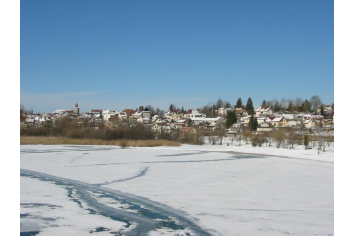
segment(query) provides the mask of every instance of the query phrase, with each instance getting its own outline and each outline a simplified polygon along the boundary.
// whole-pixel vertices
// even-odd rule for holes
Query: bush
[[[121,140],[120,141],[120,145],[122,149],[126,148],[128,145],[128,141],[125,139]]]

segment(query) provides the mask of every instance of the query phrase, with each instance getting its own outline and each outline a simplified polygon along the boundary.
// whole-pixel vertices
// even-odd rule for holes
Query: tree
[[[243,108],[242,101],[241,97],[240,99],[239,97],[236,103],[235,108]]]
[[[303,104],[302,107],[303,105],[303,111],[306,112],[311,112],[311,103],[306,99]]]
[[[248,98],[246,105],[246,107],[245,107],[247,112],[251,115],[252,114],[254,114],[254,110],[253,103],[251,98]]]
[[[249,126],[251,130],[252,131],[256,131],[258,126],[258,122],[256,116],[255,118],[253,114],[250,118],[249,122]]]
[[[311,97],[310,101],[311,107],[313,112],[317,112],[318,107],[321,107],[319,106],[323,103],[322,102],[319,96],[318,96],[315,95]]]
[[[227,118],[226,124],[226,128],[230,128],[231,126],[232,125],[237,122],[237,118],[236,113],[232,111],[228,111],[227,113],[226,120]]]
[[[225,129],[223,124],[221,123],[220,123],[216,125],[217,127],[218,134],[219,140],[219,142],[220,140],[219,145],[222,145],[222,141],[224,136],[225,136]]]
[[[171,111],[176,110],[176,106],[173,104],[172,103],[169,107],[169,111]]]
[[[305,135],[304,138],[304,142],[305,150],[307,150],[307,148],[309,145],[309,139],[308,135]]]
[[[290,145],[291,143],[291,147],[292,149],[296,140],[296,136],[295,129],[292,127],[289,132],[287,138]]]
[[[253,127],[254,117],[252,114],[249,120],[249,125],[248,123],[249,126],[251,131],[253,131]]]
[[[231,106],[230,102],[226,101],[225,103],[224,101],[224,108],[231,108]]]
[[[277,129],[272,132],[273,139],[274,139],[276,143],[276,147],[279,148],[280,148],[281,144],[285,141],[286,137],[285,131],[282,129]]]
[[[20,114],[24,114],[25,112],[25,108],[23,104],[20,104]]]
[[[187,126],[189,127],[193,127],[193,121],[190,119],[188,119]]]
[[[258,126],[258,122],[256,116],[253,121],[253,127],[252,125],[253,131],[256,131]]]
[[[281,105],[282,109],[287,109],[289,105],[290,101],[289,99],[282,98],[281,101]]]
[[[262,107],[266,107],[267,105],[266,100],[263,100],[262,104],[261,105]]]
[[[143,105],[142,107],[141,105],[139,108],[139,111],[143,111],[144,109]]]
[[[323,115],[325,115],[324,106],[322,104],[320,108],[321,112],[320,111],[321,115],[325,116]]]
[[[246,144],[248,143],[249,136],[250,138],[252,134],[251,131],[244,131],[242,134],[242,135],[244,139]]]
[[[218,98],[218,99],[215,105],[216,105],[216,109],[222,108],[224,104],[223,100],[220,98]]]
[[[291,100],[288,107],[288,111],[290,112],[293,112],[294,108]]]

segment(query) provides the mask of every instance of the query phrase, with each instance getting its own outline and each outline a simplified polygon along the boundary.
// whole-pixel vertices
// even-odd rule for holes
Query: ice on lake
[[[216,149],[208,146],[190,146],[154,148],[130,148],[124,149],[114,146],[35,146],[21,146],[21,232],[34,232],[38,235],[205,235],[333,235],[334,227],[334,165],[329,155],[325,162],[319,157],[299,158],[297,151],[289,158],[285,154],[283,158],[262,154],[240,154],[238,148],[233,147]]]

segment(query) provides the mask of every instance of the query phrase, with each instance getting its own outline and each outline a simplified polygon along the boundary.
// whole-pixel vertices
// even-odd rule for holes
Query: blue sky
[[[264,100],[301,97],[305,99],[318,94],[325,103],[332,103],[334,99],[334,2],[330,0],[268,0],[220,1],[213,0],[177,1],[164,0],[158,1],[78,0],[74,1],[64,0],[21,0],[21,102],[28,108],[33,107],[36,112],[51,112],[55,109],[71,109],[77,100],[83,112],[95,108],[119,110],[147,105],[167,109],[170,103],[187,108],[196,108],[215,101],[219,98],[235,103],[238,97],[242,97],[244,104],[250,96],[256,108]]]

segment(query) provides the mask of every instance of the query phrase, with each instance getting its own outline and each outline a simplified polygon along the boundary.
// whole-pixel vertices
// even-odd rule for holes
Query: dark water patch
[[[57,208],[61,208],[61,206],[53,205],[53,204],[37,203],[20,203],[20,206],[24,206],[22,207],[27,208],[43,207]]]
[[[182,211],[173,209],[160,203],[151,201],[145,198],[98,186],[74,180],[67,179],[33,171],[21,169],[21,175],[39,179],[43,181],[49,181],[57,185],[63,185],[74,188],[79,199],[90,207],[94,209],[101,215],[117,221],[124,222],[128,228],[134,223],[136,227],[125,233],[125,235],[147,235],[148,232],[160,227],[164,227],[172,229],[183,229],[188,228],[198,235],[211,235],[191,220],[186,217]],[[100,202],[88,192],[100,192],[103,197],[107,197],[113,199],[119,199],[121,203],[128,205],[128,209],[136,209],[136,212],[132,212],[111,207]]]
[[[77,203],[80,208],[83,208],[82,203],[81,201],[73,196],[73,187],[68,187],[66,188],[67,190],[67,195],[69,198],[71,200],[76,203]]]
[[[89,233],[95,233],[100,232],[111,231],[111,229],[103,227],[98,227],[93,230],[90,230]]]
[[[129,210],[133,210],[137,212],[139,214],[154,220],[159,220],[159,222],[157,226],[159,228],[167,228],[175,230],[182,230],[186,228],[181,225],[179,225],[176,221],[172,219],[168,216],[162,214],[152,209],[148,209],[143,207],[139,204],[136,204],[131,201],[126,200],[128,199],[120,198],[116,197],[109,194],[101,194],[97,197],[102,198],[108,198],[116,201],[126,206],[125,209]]]
[[[29,231],[25,232],[20,232],[20,236],[34,236],[40,233],[40,231]]]
[[[32,216],[28,213],[24,214],[20,214],[20,218],[24,218],[30,216]]]

